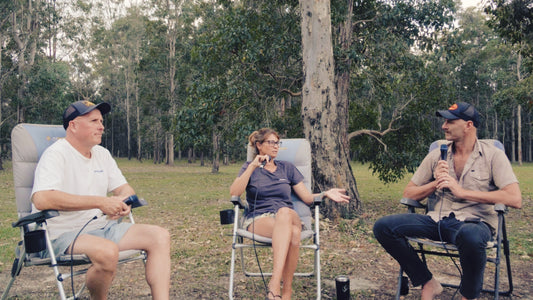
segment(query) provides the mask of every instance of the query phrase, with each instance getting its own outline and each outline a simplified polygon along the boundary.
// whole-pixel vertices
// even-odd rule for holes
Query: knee
[[[373,230],[374,236],[376,237],[379,241],[385,231],[389,229],[387,225],[387,223],[384,219],[386,218],[380,218],[374,223]]]
[[[482,233],[477,227],[476,225],[466,224],[461,227],[456,236],[456,241],[455,243],[459,249],[468,250],[468,249],[479,250],[484,250],[486,246],[489,237],[485,237]]]
[[[291,221],[292,215],[292,209],[288,207],[282,207],[281,209],[280,207],[276,213],[276,221],[289,222]]]
[[[152,250],[161,251],[169,251],[170,249],[170,234],[168,230],[164,228],[158,226],[154,226],[154,229],[151,235],[150,249],[145,249],[148,251],[154,251]]]
[[[98,268],[99,270],[111,273],[114,273],[118,264],[119,254],[119,249],[117,244],[110,241],[108,241],[103,244],[99,246],[97,250],[93,254],[89,256],[94,267]]]
[[[301,226],[292,226],[292,234],[291,245],[297,247],[301,246],[300,245],[301,235]]]

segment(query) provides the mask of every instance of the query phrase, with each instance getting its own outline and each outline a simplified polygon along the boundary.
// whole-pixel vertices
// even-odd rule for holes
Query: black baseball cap
[[[111,104],[104,102],[97,104],[95,104],[89,101],[78,101],[69,105],[69,107],[64,111],[63,118],[63,126],[66,130],[70,121],[75,119],[76,117],[84,115],[94,110],[95,109],[99,109],[102,115],[107,114],[111,109]]]
[[[473,121],[474,126],[477,128],[480,122],[480,116],[478,112],[473,105],[463,102],[459,102],[461,103],[456,103],[451,106],[446,110],[438,110],[436,113],[437,116],[445,118],[450,120],[461,119],[467,121]]]

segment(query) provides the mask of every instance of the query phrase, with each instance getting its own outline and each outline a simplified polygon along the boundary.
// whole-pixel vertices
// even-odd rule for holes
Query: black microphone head
[[[442,144],[444,145],[441,145],[440,150],[441,156],[441,160],[446,160],[447,156],[447,154],[448,148],[446,144]]]
[[[264,168],[264,167],[268,162],[271,158],[272,157],[268,156],[268,159],[263,160],[261,163],[260,168]]]

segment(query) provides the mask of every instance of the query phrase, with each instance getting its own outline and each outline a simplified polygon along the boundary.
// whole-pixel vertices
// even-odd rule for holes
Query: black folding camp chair
[[[239,197],[232,197],[231,202],[234,204],[231,265],[230,269],[229,300],[234,298],[234,289],[235,267],[238,251],[240,258],[241,266],[244,274],[248,277],[271,276],[273,273],[265,272],[254,272],[246,269],[245,262],[245,249],[262,248],[270,248],[273,240],[250,232],[243,228],[242,223],[244,219],[240,213],[243,208],[246,212],[247,206],[246,201],[242,201]],[[316,291],[317,299],[321,299],[320,249],[319,224],[319,208],[314,208],[314,227],[311,208],[293,194],[293,202],[294,208],[299,214],[303,224],[303,229],[301,233],[301,243],[300,248],[304,250],[310,250],[314,252],[314,261],[313,270],[308,272],[298,272],[294,274],[295,276],[308,277],[315,276],[316,280]],[[310,145],[308,141],[304,139],[283,139],[276,160],[280,160],[292,162],[297,167],[304,177],[304,183],[309,190],[311,187],[311,156]],[[317,198],[312,206],[320,205],[321,199]],[[248,161],[253,159],[250,149],[248,149]]]
[[[493,287],[484,287],[482,291],[490,293],[494,295],[494,299],[498,299],[500,295],[507,296],[511,294],[513,290],[513,286],[511,269],[509,243],[505,223],[506,206],[502,204],[495,204],[494,209],[498,215],[498,224],[492,241],[487,244],[487,262],[495,265]],[[457,250],[454,244],[447,243],[426,239],[411,237],[408,238],[416,252],[420,255],[424,263],[427,263],[426,256],[430,255],[450,257],[454,258],[459,257]],[[415,209],[421,209],[426,213],[433,210],[437,200],[435,194],[429,196],[425,205],[415,200],[405,198],[401,199],[401,204],[406,205],[409,213],[416,213]],[[409,289],[408,278],[400,267],[396,297],[397,300],[403,295],[408,294]],[[508,283],[508,289],[504,291],[500,291],[500,270],[502,255],[502,249],[505,260]],[[432,143],[429,150],[430,152],[447,141],[440,140]],[[488,140],[493,142],[495,146],[503,151],[505,147],[497,140]],[[458,284],[450,283],[441,283],[442,286],[447,287],[458,288]],[[487,282],[483,282],[487,286]]]
[[[21,239],[15,249],[15,257],[11,272],[11,278],[2,295],[2,300],[6,299],[13,284],[23,267],[44,266],[53,269],[53,276],[58,288],[60,299],[71,299],[76,298],[81,294],[85,287],[84,285],[77,290],[77,294],[71,298],[67,298],[63,285],[63,281],[73,276],[85,274],[88,268],[65,272],[61,269],[69,270],[69,268],[59,268],[82,265],[90,265],[90,261],[86,255],[73,255],[71,261],[71,255],[55,255],[46,227],[46,220],[57,216],[58,212],[54,210],[49,210],[31,214],[32,208],[31,195],[35,168],[41,155],[45,149],[57,140],[65,137],[65,129],[60,125],[18,124],[11,132],[13,171],[16,203],[19,219],[12,226],[20,228]],[[119,252],[119,263],[142,259],[146,259],[145,251],[135,250],[129,250]],[[129,203],[133,207],[144,205],[144,201],[130,196]],[[47,249],[50,257],[42,258],[39,252]],[[134,222],[131,212],[130,214],[130,222]]]

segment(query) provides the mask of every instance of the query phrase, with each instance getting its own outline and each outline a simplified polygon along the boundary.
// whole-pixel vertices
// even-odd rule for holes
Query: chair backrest
[[[14,183],[17,210],[19,217],[23,217],[31,213],[32,208],[31,197],[35,169],[40,158],[45,149],[59,139],[64,138],[66,133],[62,125],[22,124],[15,125],[11,133],[12,159]]]
[[[295,139],[281,139],[282,144],[279,149],[278,154],[275,160],[281,160],[290,162],[294,164],[304,177],[304,185],[311,191],[312,170],[311,167],[311,148],[308,140],[301,138],[297,138]],[[310,229],[311,227],[312,215],[309,207],[293,193],[292,198],[295,211],[298,213],[306,229]],[[253,160],[254,156],[254,149],[248,145],[247,148],[247,161]]]

